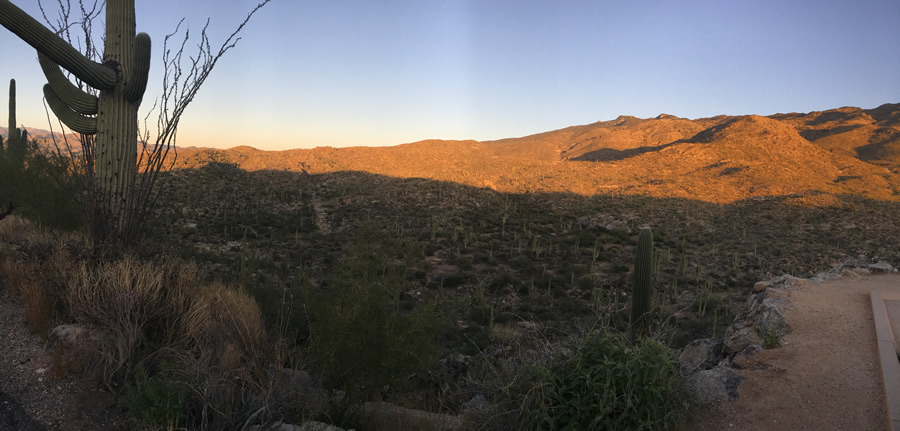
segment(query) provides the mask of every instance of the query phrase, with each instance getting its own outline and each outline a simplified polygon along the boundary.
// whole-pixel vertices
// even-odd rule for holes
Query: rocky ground
[[[64,431],[111,430],[126,429],[123,411],[111,393],[102,389],[95,383],[69,377],[55,376],[53,358],[44,349],[44,341],[27,329],[21,302],[4,291],[0,291],[0,338],[2,345],[0,352],[0,430],[57,430]]]
[[[799,283],[779,293],[789,300],[790,306],[784,308],[784,316],[792,331],[784,336],[780,346],[737,360],[733,365],[740,381],[736,388],[736,399],[695,408],[688,429],[705,430],[774,430],[887,430],[888,426],[869,292],[900,289],[900,275],[892,274],[858,276],[846,273],[843,278],[817,283]]]

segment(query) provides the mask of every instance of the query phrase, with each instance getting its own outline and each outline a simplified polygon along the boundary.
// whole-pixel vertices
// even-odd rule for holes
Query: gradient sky
[[[274,0],[249,22],[237,47],[224,56],[186,113],[179,134],[179,145],[226,147],[248,145],[263,149],[393,145],[432,138],[489,140],[520,136],[627,115],[650,117],[665,113],[693,119],[706,116],[815,111],[845,106],[871,107],[900,101],[900,3],[895,0],[657,1],[391,0]],[[150,80],[143,107],[148,108],[161,87],[161,53],[163,36],[171,31],[182,16],[195,34],[210,16],[210,42],[217,47],[258,1],[232,0],[137,0],[138,31],[150,33],[154,46]],[[33,49],[0,27],[1,79],[16,78],[18,87],[18,123],[48,129],[40,87],[45,83]],[[40,19],[36,0],[12,0],[16,5]],[[45,0],[48,11],[56,4]]]

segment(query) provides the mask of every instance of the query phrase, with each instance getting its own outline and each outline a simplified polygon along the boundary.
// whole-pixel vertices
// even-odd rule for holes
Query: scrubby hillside
[[[722,116],[692,121],[664,114],[652,119],[627,117],[528,136],[487,142],[430,140],[390,147],[323,148],[268,152],[245,146],[227,150],[181,149],[176,168],[201,166],[210,161],[232,163],[246,170],[288,170],[313,174],[354,170],[401,178],[423,178],[447,181],[506,192],[571,192],[584,195],[616,193],[685,198],[720,203],[733,202],[749,198],[797,194],[853,194],[875,199],[895,200],[900,192],[900,103],[867,110],[848,108],[805,114],[779,114],[771,116]]]

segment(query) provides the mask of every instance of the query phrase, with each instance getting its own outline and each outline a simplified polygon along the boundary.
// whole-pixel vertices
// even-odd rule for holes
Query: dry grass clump
[[[78,250],[83,248],[83,243],[74,235],[55,236],[38,228],[31,222],[11,215],[0,222],[0,280],[0,284],[6,291],[22,300],[27,326],[33,331],[45,339],[54,323],[62,319],[65,314],[63,293],[66,282],[77,263]]]
[[[245,292],[220,284],[216,284],[200,289],[182,323],[182,333],[189,342],[190,349],[182,353],[178,361],[192,390],[198,399],[198,421],[201,429],[222,429],[239,427],[244,423],[278,408],[279,402],[285,394],[281,393],[284,388],[277,384],[281,371],[276,360],[279,343],[269,343],[262,316],[254,299]]]
[[[80,323],[94,325],[110,332],[111,343],[102,354],[101,376],[106,385],[116,385],[128,376],[144,361],[154,356],[161,349],[175,342],[178,337],[176,333],[189,301],[190,281],[195,282],[196,269],[169,261],[158,263],[140,261],[133,257],[127,256],[121,260],[103,263],[95,268],[84,264],[70,277],[66,290],[66,297],[69,314]],[[184,269],[187,273],[180,273]]]
[[[254,420],[264,418],[279,408],[286,388],[277,381],[282,377],[279,346],[284,343],[270,342],[261,313],[254,299],[245,292],[220,284],[200,286],[197,266],[166,259],[156,262],[142,261],[130,255],[122,259],[93,266],[84,263],[74,273],[66,287],[66,300],[71,317],[79,323],[102,329],[106,334],[87,368],[93,372],[108,386],[115,387],[128,382],[126,397],[132,413],[140,417],[140,426],[164,426],[175,422],[188,424],[200,429],[232,429]],[[183,405],[184,409],[153,409],[174,400]]]

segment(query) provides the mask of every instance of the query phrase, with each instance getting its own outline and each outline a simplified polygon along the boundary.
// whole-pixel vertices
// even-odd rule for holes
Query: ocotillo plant
[[[15,80],[11,78],[9,89],[9,112],[8,135],[5,155],[8,159],[10,163],[8,167],[15,169],[22,169],[24,161],[25,149],[27,138],[27,131],[16,128],[16,89]]]
[[[138,126],[137,113],[146,87],[150,56],[150,37],[144,33],[135,35],[135,11],[134,0],[106,0],[106,31],[104,41],[103,63],[98,63],[83,55],[69,43],[7,0],[0,0],[0,23],[38,51],[41,57],[41,63],[49,82],[43,89],[48,103],[59,119],[76,132],[89,135],[96,134],[95,167],[96,186],[94,202],[96,219],[105,221],[102,225],[94,227],[105,232],[94,232],[95,239],[118,248],[130,238],[136,203],[133,194],[136,172]],[[57,65],[62,66],[83,82],[99,91],[99,97],[82,92],[64,78]]]
[[[633,276],[632,309],[631,318],[633,338],[643,335],[646,329],[647,323],[647,315],[650,310],[651,294],[653,274],[653,247],[654,249],[652,230],[649,228],[643,228],[640,232],[638,243],[635,255],[635,262]]]

